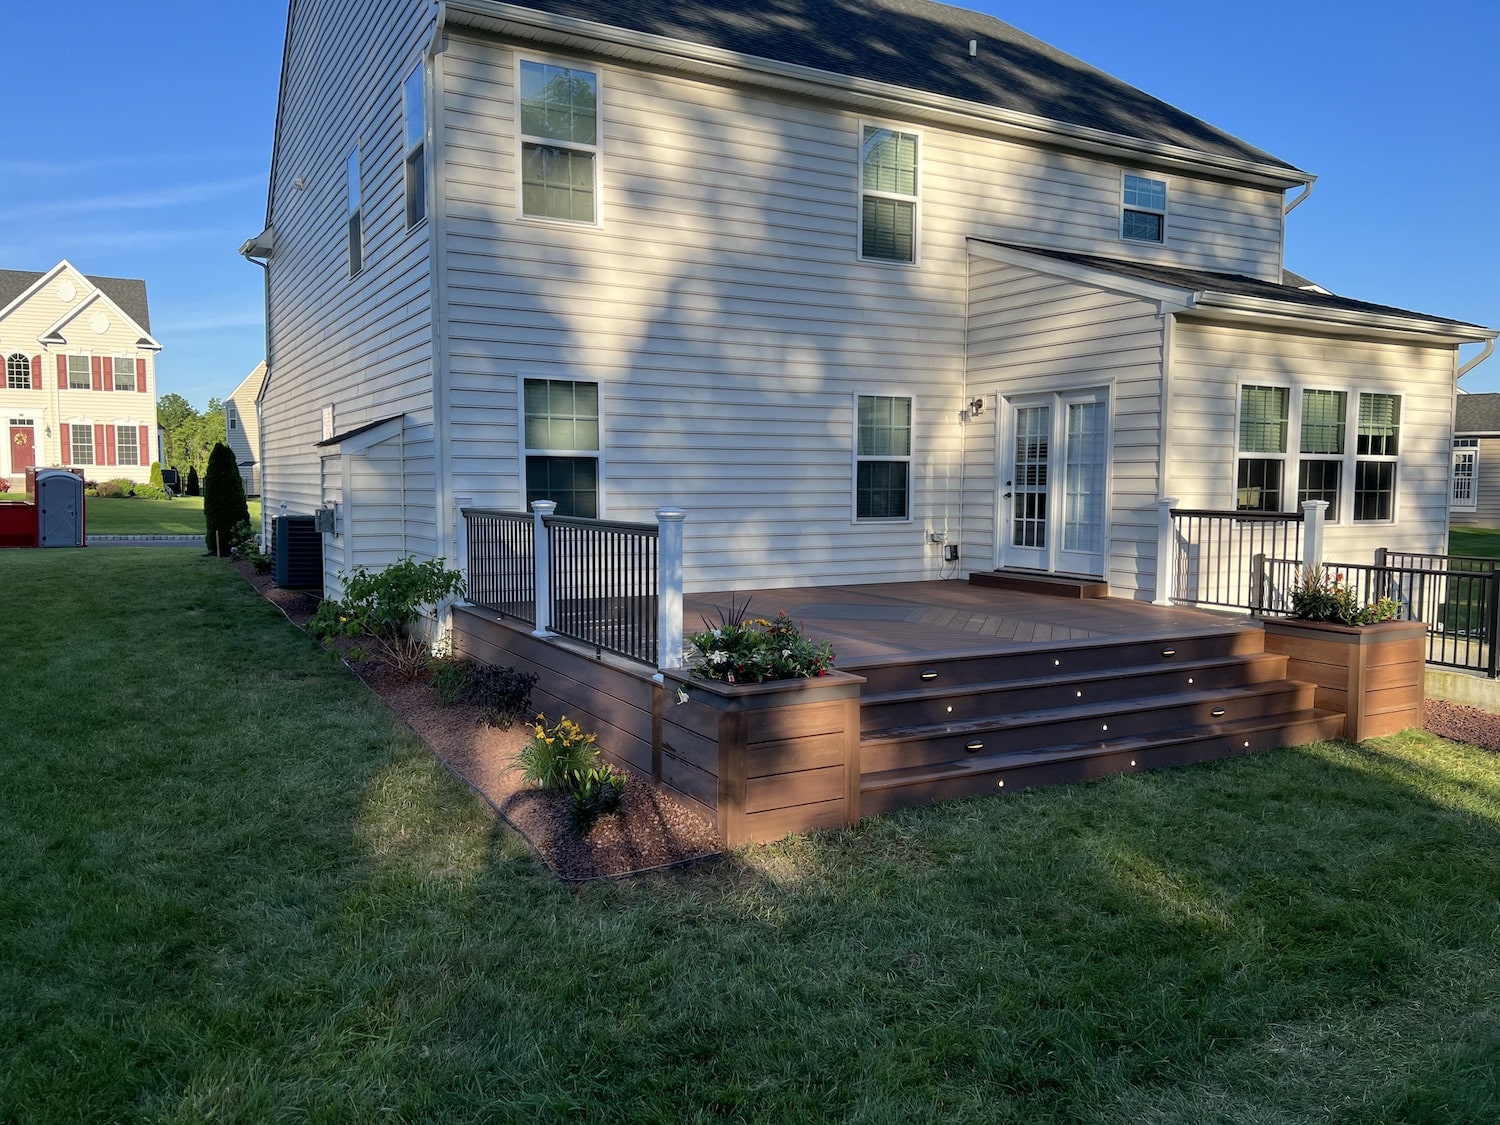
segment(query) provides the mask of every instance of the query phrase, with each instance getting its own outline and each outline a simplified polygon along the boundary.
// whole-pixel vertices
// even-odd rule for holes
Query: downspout
[[[1312,193],[1315,181],[1309,180],[1304,184],[1302,193],[1290,199],[1284,200],[1283,209],[1283,219],[1308,199]]]
[[[1471,370],[1486,360],[1495,351],[1496,341],[1493,337],[1484,342],[1481,352],[1459,368],[1455,377],[1455,383]]]
[[[271,378],[271,337],[269,260],[263,260],[245,255],[246,260],[262,268],[263,272],[263,298],[264,352],[267,371],[254,402],[257,423],[256,438],[257,448],[253,452],[256,462],[254,472],[258,472],[261,496],[265,493],[265,472],[266,466],[261,446],[264,430],[262,410],[262,398]],[[262,503],[262,514],[261,541],[263,546],[270,544],[269,523],[270,515],[268,506]]]
[[[431,371],[431,397],[433,414],[434,500],[438,554],[454,565],[460,565],[457,520],[451,486],[451,420],[449,414],[449,368],[446,327],[448,320],[446,229],[446,171],[442,142],[443,96],[446,86],[442,70],[444,37],[448,15],[448,4],[439,0],[430,39],[423,53],[425,78],[424,101],[426,112],[424,150],[428,164],[429,204],[428,226]],[[449,633],[451,608],[441,606],[437,623],[440,634]]]

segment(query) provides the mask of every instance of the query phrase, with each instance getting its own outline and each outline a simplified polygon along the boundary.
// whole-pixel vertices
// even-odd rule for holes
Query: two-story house
[[[156,426],[154,359],[161,347],[150,334],[146,286],[143,280],[86,276],[64,259],[47,272],[0,271],[0,350],[5,362],[5,382],[0,387],[0,416],[5,422],[4,450],[0,454],[0,475],[19,488],[29,468],[76,467],[89,479],[148,481]]]
[[[223,402],[227,444],[233,453],[240,471],[246,495],[252,497],[260,496],[258,412],[256,402],[266,377],[266,365],[263,360],[243,379]]]
[[[1412,550],[1444,550],[1459,345],[1495,339],[1491,329],[1283,284],[1286,222],[1315,177],[990,17],[921,0],[789,0],[764,9],[718,0],[443,0],[291,0],[265,229],[241,250],[266,268],[270,373],[261,399],[264,511],[338,510],[325,541],[325,573],[411,554],[459,558],[462,505],[518,509],[546,497],[564,513],[640,521],[665,504],[685,509],[688,591],[947,577],[1002,567],[1103,578],[1116,596],[1149,599],[1158,588],[1158,510],[1168,496],[1187,508],[1292,512],[1306,499],[1328,501],[1328,551],[1357,557],[1394,540]]]

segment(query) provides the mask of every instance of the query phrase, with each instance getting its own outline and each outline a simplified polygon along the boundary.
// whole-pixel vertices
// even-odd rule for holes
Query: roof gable
[[[470,3],[472,8],[492,8],[497,13],[527,9],[955,99],[990,108],[1154,144],[1174,146],[1214,156],[1297,172],[1293,166],[991,16],[924,0],[768,0],[752,5],[734,0],[526,0],[516,4]]]
[[[120,314],[135,323],[145,336],[150,334],[149,312],[145,280],[84,275],[65,259],[45,272],[30,271],[0,270],[0,320],[62,273],[71,273],[88,286],[105,294]]]
[[[124,310],[102,289],[97,288],[80,300],[38,337],[39,341],[45,344],[64,344],[69,343],[62,334],[67,327],[80,319],[88,310],[101,306],[111,311],[140,334],[135,346],[151,350],[159,350],[160,346],[150,335],[148,331]]]

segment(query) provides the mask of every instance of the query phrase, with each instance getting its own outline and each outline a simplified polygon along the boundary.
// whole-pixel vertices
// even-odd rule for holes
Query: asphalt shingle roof
[[[1460,394],[1456,400],[1455,434],[1459,435],[1500,433],[1500,393],[1483,393],[1479,394]]]
[[[1294,167],[993,17],[923,0],[717,0],[516,0],[517,6],[958,99],[1144,141],[1171,144],[1204,153],[1296,171]],[[969,41],[978,40],[977,57],[968,56]]]
[[[150,332],[149,313],[145,280],[91,276],[85,275],[87,280],[105,293],[128,316],[137,322],[146,332]],[[43,276],[44,272],[0,270],[0,308],[7,306]]]

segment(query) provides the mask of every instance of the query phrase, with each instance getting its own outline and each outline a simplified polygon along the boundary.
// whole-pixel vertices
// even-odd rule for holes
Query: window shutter
[[[148,467],[151,462],[151,449],[148,436],[148,425],[139,425],[139,465]],[[144,361],[138,361],[138,368],[144,365]]]
[[[65,467],[71,459],[71,424],[64,422],[59,425],[60,443],[60,463]]]
[[[94,465],[105,465],[105,433],[106,427],[102,424],[95,424],[93,428],[94,432]]]
[[[101,357],[97,356],[93,356],[91,361],[92,387],[94,391],[102,391],[102,366]]]
[[[102,360],[102,370],[101,389],[105,391],[111,391],[114,389],[113,380],[113,357],[105,356]]]
[[[66,354],[58,354],[56,358],[57,362],[57,385],[59,390],[68,390],[68,363]],[[62,458],[66,461],[66,457]]]
[[[136,358],[136,371],[137,391],[141,393],[147,393],[146,378],[146,361],[142,358]]]
[[[105,451],[104,464],[111,466],[117,465],[117,440],[116,436],[117,428],[113,426],[104,426],[105,440]]]
[[[36,355],[31,358],[31,385],[34,390],[42,390],[43,368],[43,363],[41,355]]]

